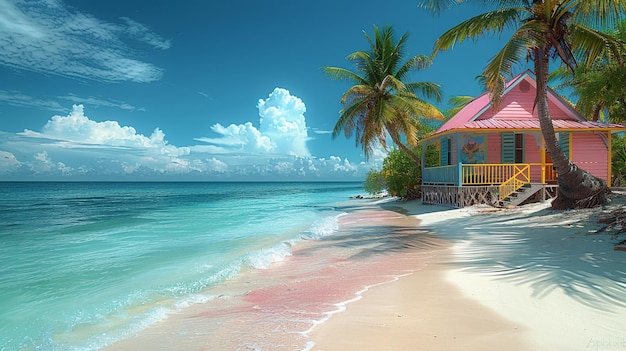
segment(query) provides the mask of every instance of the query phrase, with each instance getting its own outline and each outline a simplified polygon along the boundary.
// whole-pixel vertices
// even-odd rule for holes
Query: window
[[[515,163],[523,163],[524,161],[524,134],[515,134]]]

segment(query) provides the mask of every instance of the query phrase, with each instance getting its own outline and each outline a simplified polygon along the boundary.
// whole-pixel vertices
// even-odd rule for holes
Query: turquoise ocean
[[[201,303],[209,299],[206,290],[238,276],[243,270],[261,269],[290,255],[292,246],[299,241],[327,236],[336,231],[338,218],[345,213],[340,204],[362,191],[361,183],[252,183],[52,182],[0,182],[0,350],[97,350],[140,331],[195,303]]]

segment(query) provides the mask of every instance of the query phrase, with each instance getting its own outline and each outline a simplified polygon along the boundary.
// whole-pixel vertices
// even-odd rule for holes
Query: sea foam
[[[292,255],[291,249],[292,243],[286,242],[282,242],[278,244],[255,252],[250,253],[245,256],[244,260],[245,264],[253,268],[258,269],[264,269],[268,268],[270,264],[277,262],[283,261],[287,257]]]
[[[301,235],[302,239],[316,240],[332,235],[339,230],[339,218],[346,213],[342,213],[336,215],[325,217],[313,223],[308,230]]]

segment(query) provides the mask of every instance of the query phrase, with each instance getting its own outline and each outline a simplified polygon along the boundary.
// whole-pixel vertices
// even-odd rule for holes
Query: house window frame
[[[525,159],[525,134],[523,133],[515,133],[514,160],[515,163],[524,163]]]

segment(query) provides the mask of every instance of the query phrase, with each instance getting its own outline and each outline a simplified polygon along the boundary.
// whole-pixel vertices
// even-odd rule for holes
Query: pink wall
[[[540,149],[534,136],[530,134],[525,134],[525,141],[524,139],[525,147],[525,163],[536,164],[541,164],[541,154]],[[540,166],[531,166],[531,182],[540,182],[542,170]]]
[[[522,118],[534,119],[538,119],[538,113],[536,107],[533,112],[533,108],[535,97],[535,90],[534,85],[525,79],[512,89],[508,94],[504,96],[499,108],[494,115],[494,110],[490,108],[481,115],[477,120],[483,120],[491,118],[502,119],[524,119]],[[563,111],[561,106],[558,106],[549,98],[549,110],[553,119],[573,119]]]
[[[572,133],[570,158],[577,166],[589,172],[593,175],[606,181],[608,181],[608,149],[601,135],[594,133],[587,133],[575,132],[577,133]]]
[[[492,164],[496,164],[501,163],[501,138],[500,133],[489,133],[487,137],[488,148],[487,155],[487,162]]]

